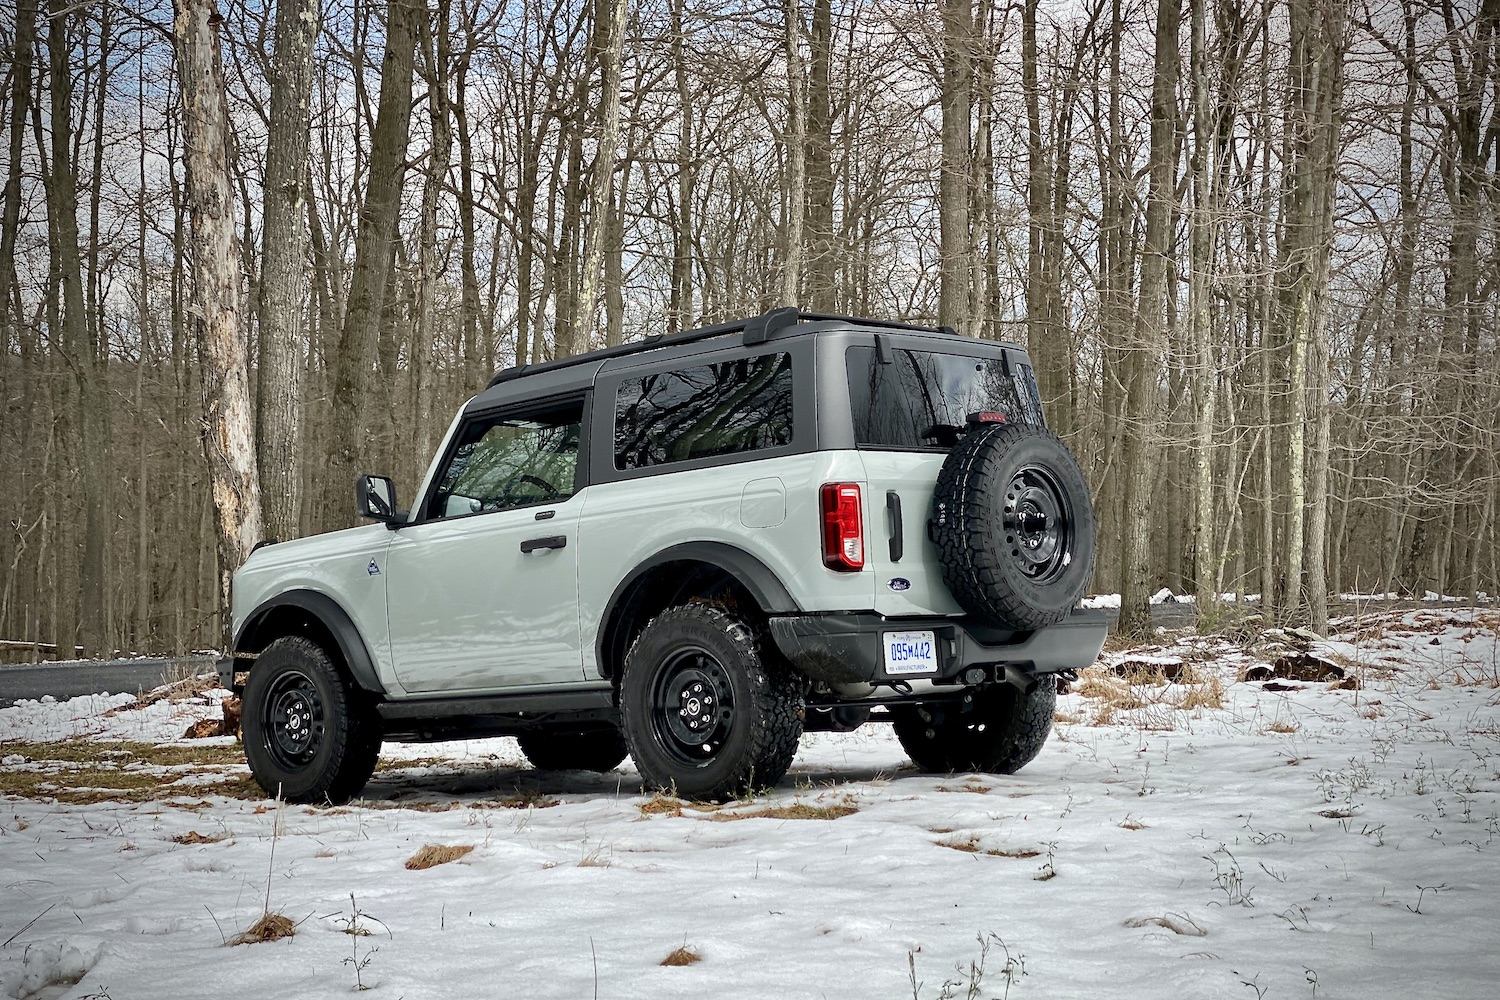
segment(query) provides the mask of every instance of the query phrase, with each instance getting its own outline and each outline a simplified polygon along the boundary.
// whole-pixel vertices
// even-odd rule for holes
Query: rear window
[[[858,445],[917,450],[949,450],[967,430],[969,414],[981,412],[1000,412],[1011,422],[1041,425],[1044,421],[1034,377],[1028,365],[1012,363],[1007,367],[1000,359],[896,349],[891,364],[879,364],[874,347],[850,347],[846,359],[855,438]]]
[[[617,392],[615,420],[615,467],[620,470],[769,449],[791,444],[793,435],[791,363],[787,353],[779,353],[658,373],[624,381]]]

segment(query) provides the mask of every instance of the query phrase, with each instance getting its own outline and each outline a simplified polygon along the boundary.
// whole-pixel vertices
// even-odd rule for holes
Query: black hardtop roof
[[[928,336],[937,339],[974,343],[974,339],[960,335],[950,327],[935,327],[878,319],[807,312],[791,307],[782,307],[745,319],[716,324],[675,334],[656,334],[637,341],[544,362],[508,368],[498,372],[485,387],[490,389],[521,378],[591,364],[595,371],[609,360],[661,349],[740,334],[740,344],[747,346],[839,326]],[[1017,344],[994,342],[999,346],[1022,350]],[[817,325],[806,329],[798,329],[804,323]]]

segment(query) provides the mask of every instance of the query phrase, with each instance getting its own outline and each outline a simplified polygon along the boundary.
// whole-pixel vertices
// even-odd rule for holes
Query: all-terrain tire
[[[613,725],[581,730],[547,730],[519,735],[518,742],[521,750],[536,769],[550,771],[583,770],[604,773],[612,770],[624,760],[629,751],[621,731]]]
[[[301,803],[341,803],[355,796],[373,775],[381,743],[380,718],[371,700],[338,669],[322,646],[303,636],[285,636],[270,643],[257,658],[244,691],[242,724],[246,758],[256,782],[270,795]]]
[[[725,800],[780,781],[796,753],[804,716],[803,683],[766,638],[737,616],[707,604],[689,604],[666,609],[647,624],[632,644],[623,664],[620,695],[621,725],[637,769],[646,785],[692,799]]]
[[[1000,685],[979,691],[969,712],[920,706],[902,708],[893,719],[895,734],[910,757],[923,770],[939,773],[971,771],[1013,774],[1038,756],[1050,732],[1056,703],[1055,677],[1044,674],[1029,695],[1010,685]]]
[[[1059,623],[1085,592],[1093,569],[1095,524],[1088,488],[1078,464],[1061,440],[1042,426],[1003,423],[977,426],[950,452],[940,472],[933,496],[932,534],[939,551],[943,579],[958,604],[977,619],[997,627],[1032,630]]]

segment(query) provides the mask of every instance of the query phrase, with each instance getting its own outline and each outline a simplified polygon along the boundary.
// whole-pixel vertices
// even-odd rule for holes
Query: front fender
[[[278,594],[262,603],[243,619],[233,639],[232,650],[236,655],[257,653],[276,638],[289,632],[301,632],[316,623],[322,628],[311,627],[314,633],[321,631],[331,638],[356,684],[369,693],[384,694],[385,690],[363,638],[347,612],[332,598],[316,591],[294,590]]]

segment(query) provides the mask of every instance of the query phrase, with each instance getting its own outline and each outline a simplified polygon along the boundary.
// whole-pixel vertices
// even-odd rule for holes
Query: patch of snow
[[[82,976],[69,996],[105,991],[116,997],[286,996],[337,995],[356,986],[350,946],[371,957],[361,979],[387,997],[530,996],[693,998],[911,997],[909,959],[925,999],[981,954],[976,937],[992,934],[982,997],[1246,997],[1307,997],[1314,977],[1319,996],[1403,1000],[1418,993],[1460,998],[1491,996],[1500,977],[1500,863],[1500,614],[1445,607],[1342,620],[1316,651],[1345,659],[1363,686],[1351,691],[1310,683],[1279,691],[1234,680],[1255,655],[1221,640],[1191,635],[1117,658],[1179,658],[1224,684],[1223,708],[1121,710],[1114,724],[1059,723],[1038,759],[1015,776],[917,774],[887,726],[805,736],[790,775],[772,792],[732,808],[649,813],[630,764],[605,775],[532,771],[509,738],[429,745],[388,744],[363,801],[333,809],[215,798],[204,808],[113,801],[81,806],[9,797],[0,811],[0,942],[0,996],[30,996]],[[156,705],[103,717],[100,708],[125,705],[115,696],[0,709],[0,739],[145,738],[186,728]],[[225,949],[222,944],[261,915],[269,880],[271,907],[299,922],[294,938]],[[792,803],[856,807],[838,820],[723,817]],[[464,861],[411,872],[403,862],[425,844],[474,845]],[[1073,692],[1058,699],[1063,718],[1086,718],[1098,701]],[[683,944],[703,955],[698,964],[672,969],[658,963]],[[1026,967],[1008,991],[1002,972],[1007,952]],[[371,937],[344,934],[356,906]],[[19,751],[0,758],[0,768],[28,767]]]
[[[86,695],[60,701],[49,695],[37,700],[23,699],[6,708],[0,708],[0,740],[48,741],[83,738],[159,742],[179,739],[191,724],[201,719],[222,717],[219,701],[231,693],[220,689],[205,693],[203,699],[178,702],[162,700],[140,709],[126,712],[120,710],[138,700],[135,695],[121,693]]]

